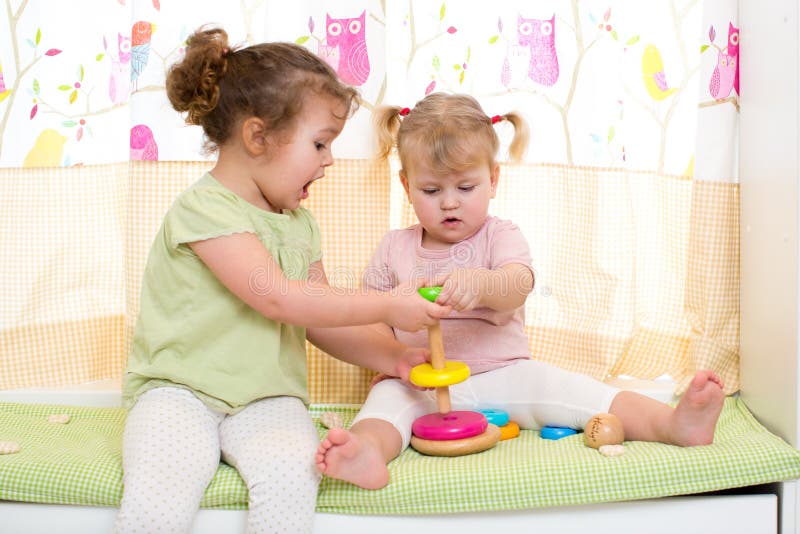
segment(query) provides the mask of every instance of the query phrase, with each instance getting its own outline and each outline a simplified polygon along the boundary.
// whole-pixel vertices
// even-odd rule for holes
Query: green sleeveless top
[[[316,222],[310,212],[302,208],[277,214],[257,208],[221,185],[209,173],[177,198],[166,215],[149,253],[142,284],[140,310],[124,377],[123,396],[126,406],[131,407],[140,394],[157,387],[170,386],[189,389],[211,408],[227,413],[234,413],[256,399],[275,396],[295,396],[308,403],[305,328],[280,323],[261,315],[230,292],[194,253],[188,243],[241,232],[256,234],[289,279],[307,279],[309,264],[321,259],[321,240]]]

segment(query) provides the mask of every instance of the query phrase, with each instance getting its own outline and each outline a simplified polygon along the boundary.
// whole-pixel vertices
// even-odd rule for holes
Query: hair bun
[[[167,95],[174,109],[180,112],[187,112],[186,122],[190,124],[200,124],[201,119],[216,107],[219,97],[219,82],[225,74],[230,53],[227,33],[221,28],[199,29],[188,38],[183,59],[171,66],[167,75]]]

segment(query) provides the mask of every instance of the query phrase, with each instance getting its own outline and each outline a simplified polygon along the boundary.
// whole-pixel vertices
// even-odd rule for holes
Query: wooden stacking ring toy
[[[600,413],[589,419],[584,428],[585,442],[590,447],[598,449],[604,445],[618,445],[623,443],[624,439],[624,432],[622,423],[615,415],[608,413]]]
[[[412,428],[411,446],[420,453],[435,456],[456,456],[478,452],[491,448],[500,440],[501,432],[497,426],[489,424],[485,415],[477,412],[463,411],[451,411],[449,386],[466,380],[469,376],[469,368],[461,362],[446,362],[445,357],[440,323],[428,327],[431,363],[413,367],[410,376],[411,382],[421,387],[435,387],[438,412],[423,416],[414,421]],[[441,287],[419,288],[419,294],[433,303],[441,291]]]

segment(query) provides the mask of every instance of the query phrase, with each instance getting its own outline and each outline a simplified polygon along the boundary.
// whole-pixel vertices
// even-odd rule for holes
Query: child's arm
[[[427,302],[410,286],[401,286],[391,293],[355,291],[334,288],[316,281],[288,279],[255,234],[249,233],[237,233],[189,243],[191,248],[227,289],[263,315],[280,322],[308,327],[337,327],[384,322],[407,331],[415,331],[435,323],[450,312],[450,308]]]
[[[528,266],[518,263],[511,263],[494,270],[486,269],[457,269],[433,281],[430,285],[442,285],[442,290],[436,302],[443,305],[449,305],[459,311],[471,310],[480,307],[485,307],[498,311],[508,311],[522,306],[533,288],[534,282],[533,273]]]
[[[407,382],[411,367],[428,361],[429,353],[428,349],[408,347],[396,340],[390,327],[383,323],[376,324],[334,328],[307,328],[307,339],[317,347],[338,359],[355,365],[373,370],[385,375],[400,378]],[[309,277],[325,285],[329,285],[322,261],[312,263],[309,269]]]
[[[386,336],[370,326],[355,326],[335,328],[307,328],[307,339],[317,347],[338,359],[358,366],[370,369],[391,377],[398,377],[407,382],[412,367],[424,363],[429,360],[429,350],[425,348],[409,347],[399,342],[392,336]]]

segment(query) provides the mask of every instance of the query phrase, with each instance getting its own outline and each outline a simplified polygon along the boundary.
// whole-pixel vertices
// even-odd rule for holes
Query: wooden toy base
[[[496,425],[489,424],[485,432],[473,437],[451,440],[428,440],[412,436],[410,444],[414,449],[423,454],[434,456],[460,456],[484,451],[490,449],[500,440],[501,434],[500,430]]]

